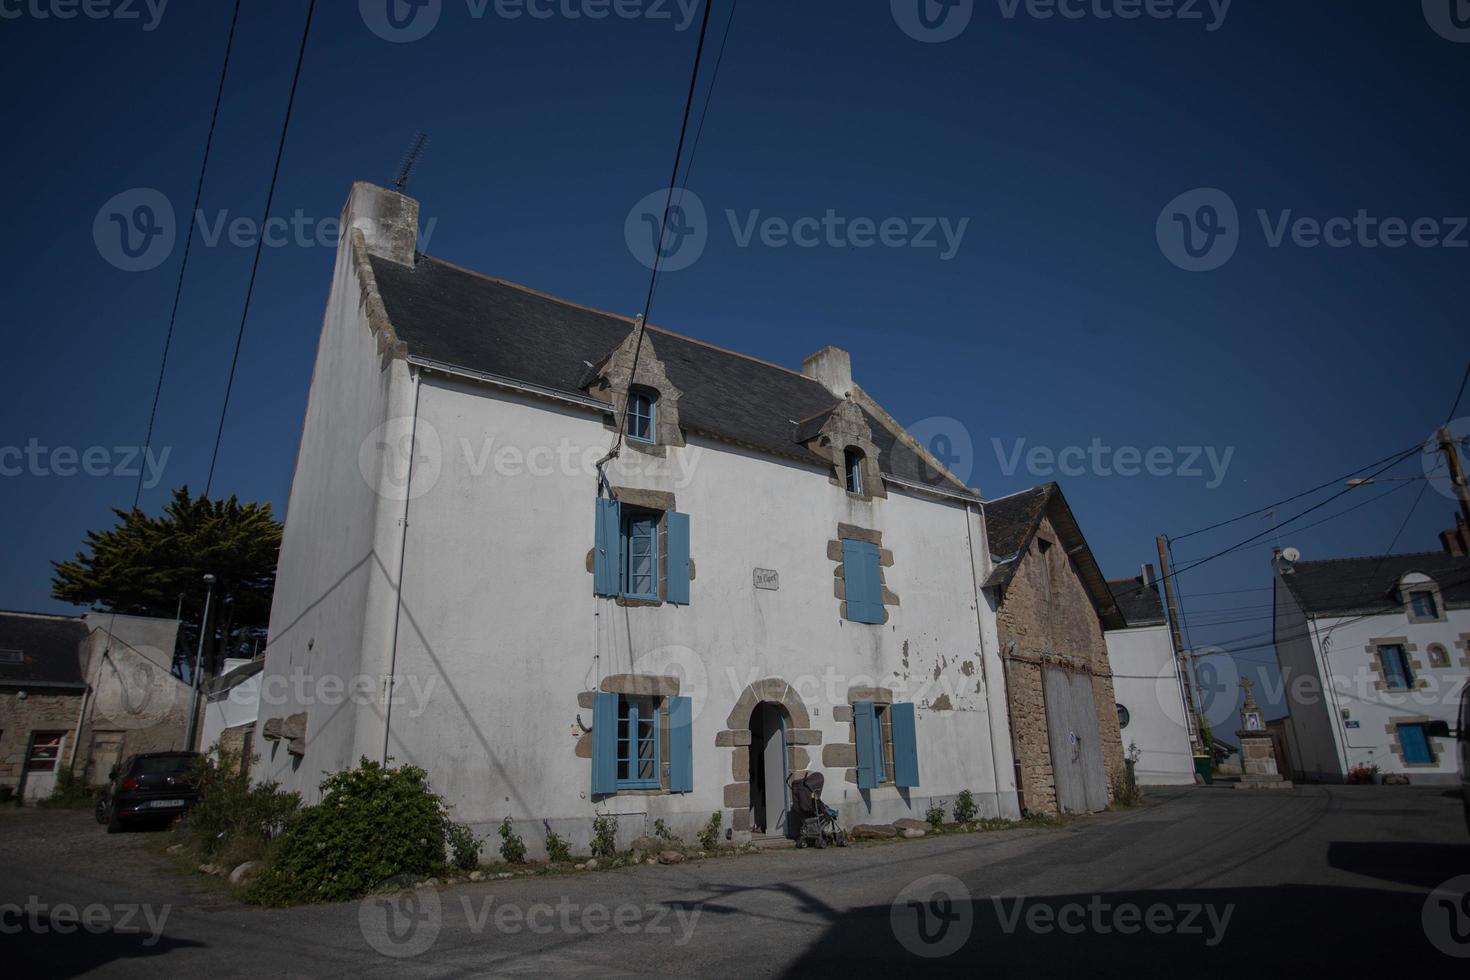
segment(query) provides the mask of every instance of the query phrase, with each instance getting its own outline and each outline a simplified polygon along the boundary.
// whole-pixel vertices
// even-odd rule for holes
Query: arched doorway
[[[781,704],[771,701],[761,701],[752,710],[749,721],[751,740],[749,756],[749,783],[752,830],[757,833],[787,836],[787,811],[789,806],[787,736],[791,726],[787,711]]]

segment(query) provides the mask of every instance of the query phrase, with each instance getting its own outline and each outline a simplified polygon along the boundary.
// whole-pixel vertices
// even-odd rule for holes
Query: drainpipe
[[[417,445],[417,425],[419,413],[419,398],[421,382],[421,370],[412,370],[413,397],[408,466],[401,523],[400,548],[397,581],[395,588],[395,606],[385,695],[382,764],[388,765],[393,698],[396,687],[396,660],[403,602],[402,596],[409,522],[409,513],[412,497],[412,484]]]
[[[988,677],[983,622],[980,606],[983,600],[976,570],[971,512],[967,502],[965,506],[967,542],[969,548],[975,613],[977,624],[977,636],[979,644],[982,680],[986,693],[987,720],[990,733],[990,747],[996,794],[997,814],[1004,815],[1002,803],[1002,774],[1009,768],[1004,766],[1000,754],[1000,739],[996,731],[996,713],[991,702],[991,687]],[[983,502],[976,505],[977,520],[984,523]],[[1009,742],[1010,732],[1002,733]]]

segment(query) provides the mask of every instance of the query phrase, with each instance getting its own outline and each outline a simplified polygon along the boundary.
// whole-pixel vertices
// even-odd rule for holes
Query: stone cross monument
[[[1235,789],[1290,789],[1293,784],[1280,775],[1275,757],[1274,742],[1266,727],[1264,713],[1254,699],[1251,680],[1242,677],[1240,685],[1244,692],[1244,701],[1241,711],[1241,728],[1236,733],[1240,740],[1243,776],[1235,785]]]

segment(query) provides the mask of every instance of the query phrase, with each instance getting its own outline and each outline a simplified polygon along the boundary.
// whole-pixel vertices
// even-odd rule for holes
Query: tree
[[[272,517],[271,505],[191,497],[186,485],[176,490],[159,518],[148,517],[141,509],[113,509],[119,521],[112,529],[86,532],[86,548],[69,561],[53,562],[52,597],[103,612],[172,618],[184,609],[179,650],[175,651],[176,671],[185,676],[180,662],[193,663],[206,589],[202,576],[209,572],[217,576],[210,616],[210,634],[205,645],[205,676],[216,674],[225,656],[249,655],[256,644],[265,642],[283,526]]]

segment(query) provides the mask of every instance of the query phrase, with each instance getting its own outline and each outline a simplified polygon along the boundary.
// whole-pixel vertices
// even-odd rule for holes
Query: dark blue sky
[[[1469,231],[1458,231],[1459,247],[1272,247],[1257,216],[1431,218],[1442,237],[1470,210],[1465,180],[1470,47],[1436,34],[1418,3],[1235,0],[1222,20],[1201,0],[1203,20],[1098,18],[1120,0],[1090,0],[1081,19],[1034,17],[1007,1],[976,0],[968,28],[948,43],[921,43],[902,32],[886,2],[742,0],[690,184],[709,212],[709,245],[695,265],[662,278],[654,322],[788,366],[828,343],[851,350],[857,380],[903,421],[956,418],[974,445],[970,481],[995,497],[1053,477],[1023,461],[1032,447],[1209,447],[1230,459],[1224,475],[1121,476],[1096,470],[1061,481],[1107,574],[1121,577],[1152,558],[1156,533],[1178,534],[1283,497],[1426,438],[1447,413],[1470,351],[1463,322]],[[415,43],[389,43],[370,31],[356,1],[320,4],[274,210],[316,222],[336,217],[353,179],[386,182],[416,129],[433,139],[411,187],[434,227],[426,252],[593,306],[635,314],[648,280],[623,238],[633,204],[666,183],[696,35],[675,3],[624,1],[643,17],[508,19],[467,0],[443,0],[436,28]],[[183,216],[189,207],[232,5],[173,0],[150,31],[144,20],[36,18],[51,0],[4,0],[0,29],[8,198],[0,265],[6,317],[2,447],[125,447],[142,441],[180,253],[148,272],[124,272],[105,261],[92,235],[100,207],[119,192],[153,187]],[[214,489],[285,506],[333,254],[328,247],[266,248]],[[154,442],[171,450],[161,483],[143,496],[154,509],[175,484],[203,485],[252,251],[196,241]],[[204,198],[206,216],[256,219],[263,202],[306,2],[250,0],[245,6]],[[0,607],[49,610],[49,566],[133,496],[128,477],[40,474],[30,465],[0,479],[3,532]],[[727,218],[822,216],[969,220],[958,253],[946,262],[937,249],[740,246]],[[1186,595],[1257,589],[1190,600],[1197,641],[1251,636],[1269,628],[1269,539],[1184,577]],[[1238,210],[1235,254],[1214,272],[1186,272],[1167,259],[1154,233],[1162,209],[1180,193],[1218,187]],[[1420,489],[1411,484],[1338,520],[1280,538],[1311,557],[1382,552]],[[1398,550],[1432,550],[1454,504],[1430,489],[1404,532]],[[1179,544],[1181,563],[1270,526],[1256,518]],[[1317,512],[1308,523],[1376,493],[1371,487]],[[1242,653],[1242,665],[1271,657],[1263,648]],[[714,41],[729,9],[717,0]]]

